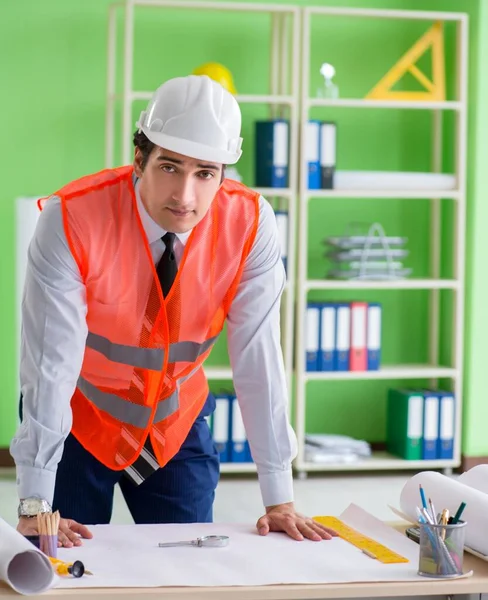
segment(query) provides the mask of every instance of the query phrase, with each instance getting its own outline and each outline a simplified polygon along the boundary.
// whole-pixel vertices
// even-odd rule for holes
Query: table
[[[255,587],[199,587],[133,588],[107,588],[70,590],[66,589],[54,589],[39,595],[25,597],[34,599],[71,600],[225,600],[312,600],[394,598],[412,598],[417,596],[434,598],[455,596],[461,600],[488,600],[479,598],[484,594],[488,594],[488,563],[465,552],[464,563],[465,571],[473,570],[474,574],[469,578],[454,580],[433,580],[427,579],[417,582],[356,583],[338,584],[304,585],[278,585]],[[21,597],[0,581],[0,600]],[[404,530],[406,526],[394,525],[397,529]]]

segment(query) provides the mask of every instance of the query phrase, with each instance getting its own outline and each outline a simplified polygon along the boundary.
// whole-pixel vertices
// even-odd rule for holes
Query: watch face
[[[27,498],[22,501],[22,513],[29,515],[35,515],[40,511],[44,509],[45,511],[45,503],[41,499],[37,498]]]

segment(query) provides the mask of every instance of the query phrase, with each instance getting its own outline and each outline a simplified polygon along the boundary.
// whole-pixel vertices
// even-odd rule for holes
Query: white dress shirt
[[[23,396],[23,421],[11,443],[10,450],[17,466],[17,483],[19,498],[39,496],[52,503],[57,466],[62,456],[64,442],[72,427],[72,413],[70,403],[81,370],[87,334],[86,312],[86,290],[65,236],[59,198],[50,198],[41,214],[29,249],[22,308],[20,383]],[[275,215],[269,203],[261,196],[259,207],[259,223],[256,238],[247,260],[227,321],[228,345],[234,384],[253,457],[257,468],[263,503],[267,506],[293,501],[293,491],[291,462],[296,454],[296,438],[288,419],[288,396],[280,340],[280,300],[285,284],[285,273],[282,261]],[[137,205],[155,264],[161,259],[165,246],[161,239],[166,232],[152,220],[142,204],[136,184]],[[177,234],[175,245],[176,260],[180,262],[189,233]]]

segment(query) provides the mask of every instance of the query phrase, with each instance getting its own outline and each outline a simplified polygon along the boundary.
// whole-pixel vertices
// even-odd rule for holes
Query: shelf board
[[[338,471],[397,470],[417,470],[451,468],[459,466],[459,462],[453,459],[447,460],[406,460],[390,455],[385,452],[374,452],[370,458],[365,459],[352,463],[337,463],[323,464],[312,462],[303,462],[300,467],[294,466],[297,471],[317,472]]]
[[[204,367],[204,371],[207,379],[212,380],[232,380],[232,371],[230,367],[208,366],[209,367]]]
[[[267,94],[263,95],[259,94],[251,95],[240,94],[235,96],[236,100],[241,104],[269,104],[292,105],[297,99],[290,95],[277,95]],[[141,100],[148,101],[153,97],[153,92],[140,90],[142,91],[133,91],[129,94],[132,101],[136,101]],[[116,95],[112,98],[121,99],[122,95]]]
[[[346,98],[333,99],[317,98],[308,98],[305,103],[310,107],[365,108],[380,108],[430,110],[460,110],[463,106],[461,102],[457,101],[411,101],[389,100],[350,99]]]
[[[353,280],[349,281],[328,279],[320,280],[305,280],[304,287],[305,290],[336,290],[359,289],[442,289],[459,289],[459,281],[448,279],[408,279],[402,279],[389,281],[385,280]]]
[[[456,200],[460,198],[461,194],[458,190],[400,190],[366,189],[362,190],[358,189],[334,189],[332,190],[307,190],[302,196],[309,200],[313,198],[317,199],[340,198],[366,199],[373,198],[402,199],[406,200],[415,199],[452,199]]]
[[[278,188],[256,187],[252,187],[251,189],[260,194],[264,197],[267,198],[275,196],[276,197],[280,197],[289,198],[293,193],[292,189],[286,188]]]
[[[229,473],[256,473],[257,469],[255,463],[235,463],[229,462],[231,463],[220,463],[220,471],[222,474]]]
[[[432,365],[386,365],[379,370],[375,371],[340,371],[326,372],[304,372],[303,377],[306,381],[327,380],[375,380],[414,379],[448,379],[458,377],[458,371],[452,368]]]

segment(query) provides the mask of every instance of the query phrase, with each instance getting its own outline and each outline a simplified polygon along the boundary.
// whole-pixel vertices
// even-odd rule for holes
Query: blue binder
[[[439,433],[437,451],[437,458],[442,459],[452,459],[454,455],[455,416],[455,400],[453,392],[443,391],[438,391],[439,405]]]
[[[284,188],[288,187],[289,125],[288,121],[280,119],[265,121],[257,121],[255,124],[255,163],[256,187]]]
[[[379,370],[381,354],[381,327],[382,309],[380,303],[371,303],[368,305],[367,318],[367,370]]]
[[[224,395],[218,395],[216,398],[216,406],[212,421],[213,439],[220,458],[220,462],[229,462],[230,460],[229,444],[230,426],[230,405],[228,396]]]
[[[317,303],[308,303],[305,318],[305,325],[306,367],[306,371],[320,371],[319,359],[320,339],[321,315],[321,305]]]
[[[351,320],[351,309],[349,304],[345,303],[336,304],[336,358],[335,371],[348,371],[350,362],[350,342]]]
[[[231,441],[230,446],[230,462],[247,462],[249,451],[249,447],[238,401],[236,397],[231,395],[229,396],[230,416],[231,425],[230,430],[231,433],[230,438]]]
[[[429,390],[424,390],[424,413],[422,458],[425,460],[432,460],[437,459],[437,451],[439,432],[439,398],[437,393]]]
[[[321,120],[309,120],[307,124],[306,139],[306,150],[308,170],[308,189],[320,189],[321,185],[320,148],[321,142],[320,136],[321,130]]]
[[[323,371],[333,371],[336,360],[336,308],[335,304],[329,303],[323,303],[321,309],[320,340],[319,360],[320,370]]]

